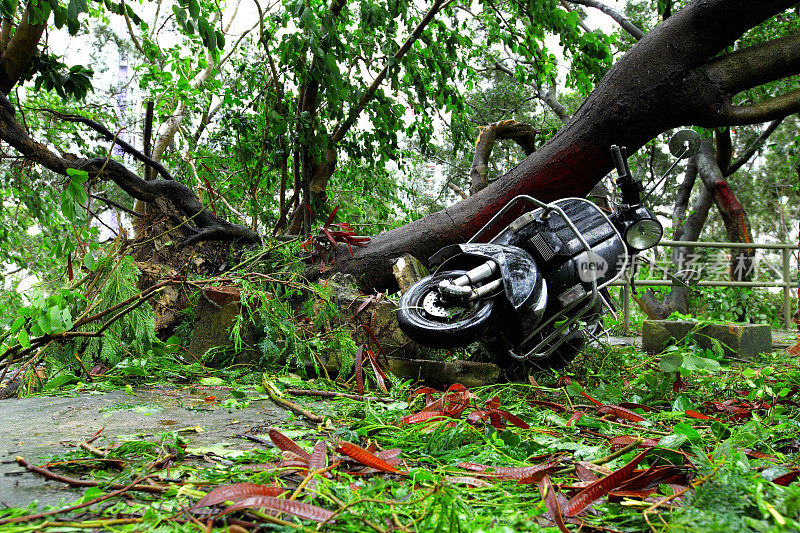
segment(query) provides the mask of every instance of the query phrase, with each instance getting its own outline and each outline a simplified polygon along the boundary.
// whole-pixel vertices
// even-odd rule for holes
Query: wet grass
[[[569,531],[800,531],[800,486],[788,479],[798,470],[800,363],[785,352],[764,355],[749,363],[727,361],[712,352],[685,344],[654,357],[626,347],[592,350],[561,373],[539,373],[527,384],[502,384],[474,389],[454,399],[469,405],[463,411],[416,423],[402,423],[402,419],[420,411],[440,396],[410,395],[417,387],[394,380],[387,401],[369,399],[327,398],[323,424],[309,424],[299,416],[278,429],[309,453],[319,440],[327,443],[328,465],[341,461],[310,490],[303,485],[295,499],[335,513],[335,520],[321,524],[285,513],[279,515],[253,510],[217,516],[224,505],[192,511],[190,507],[215,487],[245,482],[296,489],[308,481],[304,471],[280,465],[293,458],[264,435],[254,449],[245,452],[234,448],[192,449],[178,432],[165,432],[156,439],[126,442],[99,439],[91,446],[51,460],[48,470],[65,478],[93,482],[77,505],[113,494],[116,486],[154,484],[153,493],[128,488],[114,497],[69,511],[33,519],[29,515],[58,509],[0,509],[0,532],[47,531],[293,531],[539,531],[556,527],[554,508],[545,504],[541,479],[501,479],[491,468],[481,473],[463,463],[474,463],[497,468],[557,464],[547,472],[557,494],[564,497],[555,511],[566,515],[566,502],[588,484],[587,468],[599,479],[621,469],[642,451],[635,443],[619,452],[614,437],[655,440],[657,447],[643,459],[640,469],[670,465],[686,473],[683,479],[656,479],[651,494],[604,495],[574,517],[562,516]],[[377,471],[364,474],[361,464],[334,450],[343,440],[377,452],[397,448],[401,450],[397,468],[408,475]],[[291,376],[266,376],[279,392],[295,387],[354,393],[345,385],[319,380],[310,383]],[[243,394],[236,402],[265,395],[258,382],[227,382]],[[504,411],[520,418],[526,428],[500,417],[477,419],[469,415],[479,409]],[[301,405],[313,399],[284,393],[284,398]],[[259,471],[247,465],[277,464]],[[610,408],[619,406],[637,416]]]

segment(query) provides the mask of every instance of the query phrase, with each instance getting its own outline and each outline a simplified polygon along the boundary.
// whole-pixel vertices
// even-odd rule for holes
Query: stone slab
[[[771,352],[773,348],[771,328],[769,325],[740,323],[734,324],[704,324],[687,321],[658,320],[643,321],[642,334],[642,348],[649,353],[659,353],[672,341],[680,341],[691,333],[698,346],[705,348],[713,348],[712,338],[719,341],[727,357],[750,359],[758,354]]]
[[[388,371],[401,378],[419,380],[427,385],[439,388],[445,388],[455,383],[460,383],[469,388],[493,384],[499,380],[500,368],[495,364],[461,360],[445,361],[437,361],[433,360],[396,358],[388,357]]]

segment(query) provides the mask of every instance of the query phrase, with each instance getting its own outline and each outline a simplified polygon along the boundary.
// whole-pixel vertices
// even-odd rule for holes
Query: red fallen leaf
[[[616,490],[609,492],[608,496],[610,501],[618,501],[624,498],[633,498],[644,499],[658,491],[658,487],[652,487],[652,488],[636,490]]]
[[[371,350],[367,350],[367,358],[373,370],[377,383],[382,392],[387,393],[388,389],[385,383],[386,376],[382,370],[375,355]]]
[[[707,415],[691,410],[685,410],[685,414],[691,418],[707,420],[713,420],[717,421],[722,422],[720,419]]]
[[[496,394],[494,397],[486,401],[485,408],[490,409],[497,409],[500,407],[501,403],[498,396]]]
[[[211,395],[213,396],[209,396],[205,398],[204,397],[204,401],[208,402],[212,402],[217,401],[217,400],[216,396]]]
[[[687,390],[688,388],[684,382],[682,381],[680,373],[678,373],[672,387],[673,392],[676,394]]]
[[[772,480],[773,483],[783,486],[787,486],[795,480],[800,474],[800,470],[795,470],[785,474],[777,477]]]
[[[521,478],[517,481],[517,485],[537,484],[541,481],[544,476],[548,475],[548,471],[540,471],[528,476]]]
[[[270,429],[268,434],[273,443],[281,450],[293,452],[307,463],[311,460],[311,456],[291,439],[275,429]]]
[[[323,222],[323,226],[328,226],[332,223],[335,216],[338,210],[339,205],[337,204],[326,219],[324,223]]]
[[[691,470],[685,467],[672,465],[658,465],[654,463],[651,467],[646,470],[637,470],[632,473],[632,477],[614,489],[614,491],[634,491],[655,488],[662,484],[677,484],[684,485],[689,482]]]
[[[602,407],[604,405],[603,404],[592,397],[587,393],[584,391],[580,391],[581,395],[588,399],[589,400],[598,407]]]
[[[609,441],[612,450],[620,449],[631,444],[640,438],[638,437],[625,435],[621,436],[612,437]],[[640,447],[653,447],[658,445],[658,441],[654,439],[645,438],[640,445]]]
[[[636,403],[628,402],[620,402],[617,406],[629,409],[641,409],[646,412],[651,412],[656,410],[652,407]]]
[[[512,424],[518,427],[525,429],[529,429],[530,427],[527,423],[515,415],[503,410],[495,409],[495,412],[500,416],[508,421]]]
[[[384,450],[374,454],[379,458],[391,464],[391,460],[392,461],[398,460],[398,458],[401,453],[401,449],[397,448],[392,449]]]
[[[594,482],[598,480],[598,477],[581,462],[575,462],[576,475],[581,481],[586,482]]]
[[[378,349],[379,355],[382,355],[385,359],[385,353],[379,341],[370,327],[366,324],[361,324],[361,326],[368,334],[370,338],[375,345]],[[381,372],[381,373],[385,379],[385,375]]]
[[[365,298],[364,301],[359,307],[356,311],[353,316],[355,317],[359,315],[366,307],[373,303],[377,301],[377,298],[373,297],[369,297],[371,298]]]
[[[236,502],[255,495],[277,497],[288,490],[281,487],[274,487],[251,483],[237,483],[216,488],[207,494],[197,502],[191,506],[190,510],[211,506],[228,501]]]
[[[574,516],[581,512],[589,505],[612,490],[618,487],[630,477],[635,468],[650,451],[650,448],[640,453],[627,464],[611,474],[595,482],[581,491],[570,500],[564,510],[565,516]]]
[[[460,462],[457,466],[464,469],[473,471],[482,472],[489,468],[493,468],[486,465],[479,464],[475,463],[465,462]]]
[[[640,422],[645,421],[645,418],[632,411],[619,406],[611,405],[603,405],[597,409],[597,412],[603,414],[608,414],[633,422]]]
[[[327,463],[327,448],[325,442],[321,440],[318,440],[312,452],[308,467],[310,473],[324,468]],[[313,491],[318,483],[318,479],[312,478],[306,485],[309,491]]]
[[[410,403],[412,402],[412,397],[416,395],[423,394],[427,395],[434,394],[442,394],[442,391],[429,387],[421,387],[410,393],[407,401]]]
[[[276,468],[280,469],[281,468],[293,468],[298,469],[307,470],[308,466],[308,462],[303,460],[295,459],[297,460],[283,460],[277,463]]]
[[[355,376],[357,388],[358,393],[363,396],[364,392],[364,387],[363,360],[363,352],[366,346],[362,344],[358,348],[355,361]]]
[[[467,420],[470,424],[486,418],[487,417],[491,417],[493,426],[497,427],[501,425],[497,419],[502,418],[509,421],[511,424],[524,429],[528,429],[530,426],[525,422],[513,414],[497,409],[482,409],[474,411],[468,415]]]
[[[792,355],[796,356],[800,355],[800,343],[797,344],[787,349],[787,352]]]
[[[268,509],[283,512],[295,516],[317,522],[324,522],[333,518],[335,513],[317,506],[296,501],[282,499],[266,496],[252,496],[235,503],[224,510],[220,516],[239,510],[251,508],[257,508]]]
[[[344,441],[338,441],[337,451],[341,452],[362,464],[385,472],[407,475],[407,472],[401,471],[355,444]]]
[[[540,494],[550,515],[562,533],[570,533],[564,522],[560,506],[557,498],[556,493],[549,476],[545,474],[539,485]]]
[[[493,485],[488,482],[478,478],[467,476],[446,476],[445,480],[451,483],[458,484],[465,484],[477,488],[490,487]]]
[[[771,455],[755,450],[745,448],[741,450],[749,456],[755,458],[767,460],[774,462],[778,462],[778,459]]]
[[[567,422],[567,426],[570,427],[575,423],[581,419],[586,413],[582,412],[584,411],[578,410],[580,411],[577,411],[571,416]]]
[[[520,479],[532,476],[538,472],[547,471],[557,466],[555,462],[549,462],[544,464],[522,467],[497,467],[473,463],[459,463],[459,467],[477,472],[485,476],[500,480],[505,480]],[[485,472],[491,469],[491,472]]]
[[[528,405],[536,405],[546,407],[554,411],[559,412],[566,412],[567,408],[561,405],[554,402],[545,401],[541,400],[528,400]]]
[[[402,418],[402,422],[406,424],[411,424],[430,420],[438,418],[448,418],[446,414],[442,411],[422,411]]]

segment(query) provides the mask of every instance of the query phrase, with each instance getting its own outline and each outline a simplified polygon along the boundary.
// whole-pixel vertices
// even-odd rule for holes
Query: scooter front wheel
[[[420,344],[434,348],[449,348],[465,346],[480,339],[489,325],[495,305],[495,298],[490,297],[460,304],[443,301],[437,287],[442,280],[456,278],[467,271],[464,270],[451,270],[424,278],[409,288],[401,298],[397,312],[397,316],[400,327],[411,339]]]

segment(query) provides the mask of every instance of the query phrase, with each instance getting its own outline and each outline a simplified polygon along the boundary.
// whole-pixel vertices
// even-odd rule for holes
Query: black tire
[[[483,298],[464,306],[462,313],[455,318],[451,316],[442,316],[428,312],[423,305],[426,297],[434,300],[443,307],[448,305],[435,300],[438,296],[438,285],[440,281],[457,277],[465,272],[465,270],[451,270],[424,278],[409,288],[401,298],[397,312],[399,326],[411,339],[420,344],[433,348],[449,348],[465,346],[481,338],[489,325],[492,318],[496,298]]]

